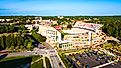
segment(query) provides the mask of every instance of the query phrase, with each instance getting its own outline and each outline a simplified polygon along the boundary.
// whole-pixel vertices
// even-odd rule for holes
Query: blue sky
[[[88,15],[90,16],[97,15],[95,16],[100,15],[100,16],[107,15],[121,15],[121,0],[0,0],[0,16],[9,15],[9,16],[12,15],[32,15],[45,16],[49,16],[66,15],[72,16],[79,15]]]

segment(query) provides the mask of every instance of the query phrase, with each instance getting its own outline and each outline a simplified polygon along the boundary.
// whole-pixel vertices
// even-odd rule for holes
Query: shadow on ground
[[[8,54],[2,54],[4,55],[0,55],[0,60],[6,57]]]
[[[20,67],[19,66],[27,64],[32,62],[32,57],[25,57],[27,58],[23,58],[11,60],[0,62],[0,68],[22,68]]]

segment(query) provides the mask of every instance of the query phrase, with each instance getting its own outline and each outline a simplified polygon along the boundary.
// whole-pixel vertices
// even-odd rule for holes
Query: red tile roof
[[[55,26],[54,28],[57,30],[61,30],[62,29],[61,26]]]

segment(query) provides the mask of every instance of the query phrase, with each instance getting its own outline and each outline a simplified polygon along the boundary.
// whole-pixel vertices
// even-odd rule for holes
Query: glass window
[[[59,48],[62,48],[62,45],[59,45]]]

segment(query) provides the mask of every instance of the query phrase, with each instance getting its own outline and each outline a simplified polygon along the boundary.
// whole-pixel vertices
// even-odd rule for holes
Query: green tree
[[[9,34],[7,37],[6,35],[5,41],[6,47],[9,48],[11,46],[10,39],[11,38]]]
[[[18,50],[19,48],[19,46],[16,46],[15,49]]]
[[[68,27],[67,28],[71,29],[72,27],[72,25],[70,24],[66,26]]]
[[[32,34],[32,36],[39,42],[45,42],[46,41],[46,37],[41,36],[43,35],[37,34],[33,29]]]
[[[10,46],[10,50],[14,50],[14,46],[12,46],[14,45]]]
[[[28,43],[27,48],[28,50],[32,50],[33,46],[31,41],[29,42]]]
[[[29,40],[26,39],[24,43],[24,46],[27,46],[29,41]]]
[[[4,37],[2,35],[0,38],[0,49],[4,49],[5,48],[4,41]]]

